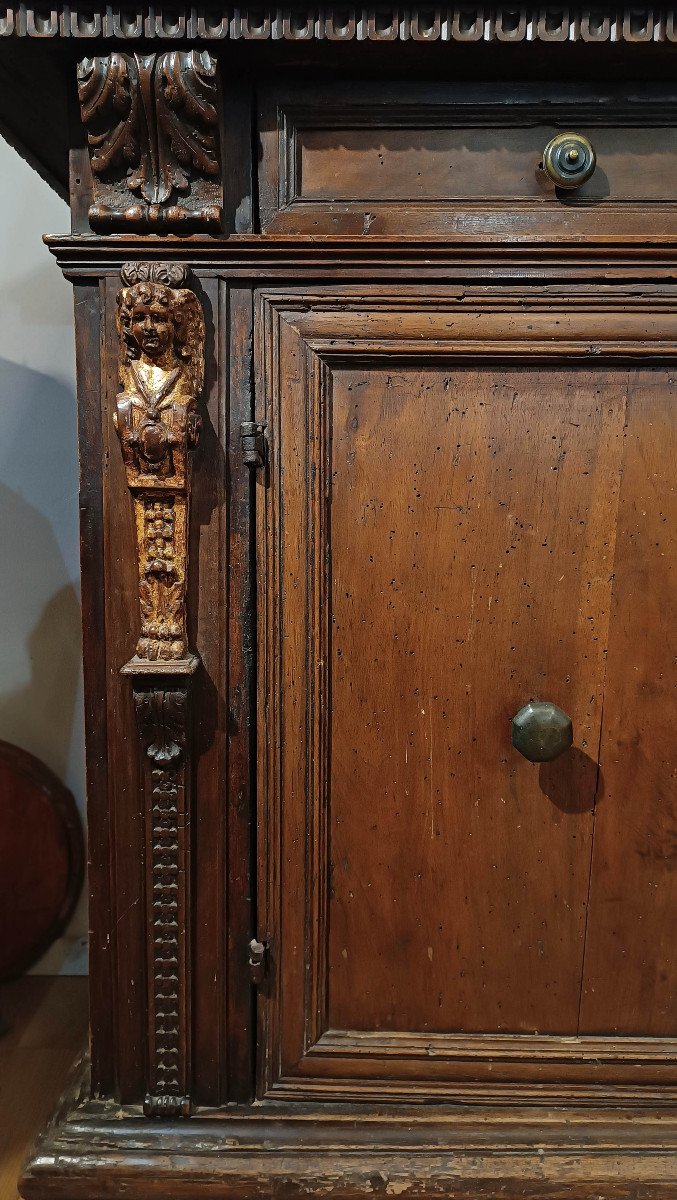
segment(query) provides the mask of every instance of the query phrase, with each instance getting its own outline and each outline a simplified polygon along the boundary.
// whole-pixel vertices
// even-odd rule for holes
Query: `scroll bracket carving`
[[[78,67],[78,91],[82,121],[87,131],[95,199],[89,211],[90,224],[96,229],[147,227],[154,229],[221,229],[223,190],[220,153],[219,102],[216,60],[205,50],[190,49],[148,54],[114,51],[106,56],[82,59]]]

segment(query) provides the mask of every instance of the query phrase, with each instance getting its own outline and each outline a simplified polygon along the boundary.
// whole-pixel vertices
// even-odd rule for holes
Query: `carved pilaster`
[[[124,286],[118,296],[118,330],[121,342],[120,376],[121,390],[116,399],[115,421],[133,501],[137,540],[141,629],[136,648],[137,662],[184,661],[188,656],[185,601],[188,563],[188,529],[190,490],[190,453],[199,438],[200,420],[196,408],[204,377],[204,319],[196,295],[184,286],[188,270],[176,265],[157,264],[126,264],[121,273]]]
[[[116,51],[106,56],[83,59],[78,66],[78,88],[82,120],[87,130],[94,186],[94,203],[88,212],[91,226],[98,229],[149,227],[163,231],[175,228],[220,228],[222,213],[222,184],[219,135],[219,103],[215,61],[207,51],[175,50],[160,54],[135,54]]]
[[[145,1115],[171,1117],[190,1115],[190,785],[189,676],[181,683],[179,676],[166,680],[136,676],[132,682],[140,733],[147,760],[146,853],[146,885],[148,920],[147,956],[148,966],[148,1091],[144,1104]]]
[[[190,937],[191,751],[189,702],[191,678],[200,660],[188,650],[186,602],[191,465],[190,451],[199,438],[200,420],[196,409],[204,378],[204,317],[195,293],[185,286],[189,272],[182,265],[159,263],[127,263],[121,273],[123,286],[118,295],[117,325],[120,342],[120,386],[114,418],[133,504],[136,531],[141,629],[134,656],[121,670],[131,677],[145,764],[148,1032],[147,1094],[143,1110],[150,1116],[186,1116],[190,1110]]]

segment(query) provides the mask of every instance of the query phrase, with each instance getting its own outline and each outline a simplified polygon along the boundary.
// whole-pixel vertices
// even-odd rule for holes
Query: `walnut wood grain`
[[[384,294],[375,288],[316,296],[268,293],[259,304],[259,369],[266,403],[257,413],[271,431],[270,484],[259,503],[259,622],[265,633],[259,679],[267,716],[259,737],[259,824],[270,832],[260,877],[261,935],[272,943],[277,976],[259,1003],[267,1053],[258,1075],[261,1094],[295,1096],[471,1098],[545,1094],[551,1097],[592,1096],[603,1078],[609,1094],[657,1099],[657,1086],[675,1087],[665,1045],[642,1063],[620,1042],[602,1065],[594,1048],[562,1041],[589,1030],[579,1027],[598,776],[597,757],[605,692],[615,542],[628,396],[626,359],[646,354],[647,323],[639,313],[556,307],[543,297],[522,314],[436,291]],[[510,719],[522,702],[547,695],[573,713],[576,749],[555,763],[536,768],[519,759],[510,743]],[[518,1034],[507,1059],[496,1050],[483,1069],[481,1054],[487,1034]],[[650,325],[674,355],[675,312]],[[363,1034],[394,1033],[388,1054]],[[648,793],[635,789],[635,821],[641,821]],[[549,1031],[557,1061],[548,1057],[539,1038]],[[631,1033],[646,1031],[637,1009]],[[635,385],[653,387],[650,370]]]
[[[142,56],[147,100],[164,54],[210,51],[221,75],[217,175],[186,165],[190,191],[159,199],[164,169],[136,155],[91,174],[82,126],[70,130],[75,233],[49,242],[78,291],[90,806],[93,835],[93,1071],[75,1110],[34,1156],[22,1185],[30,1196],[229,1196],[394,1194],[632,1200],[677,1195],[674,1161],[675,1034],[669,940],[671,910],[668,679],[659,623],[669,612],[672,380],[677,353],[674,93],[670,12],[620,11],[591,35],[590,14],[476,9],[454,33],[455,12],[379,13],[306,12],[79,12],[33,15],[34,28],[75,39],[89,57]],[[139,638],[139,574],[133,499],[112,418],[119,390],[116,316],[121,266],[130,261],[169,273],[186,263],[205,326],[201,432],[186,519],[185,645],[199,653],[202,666],[189,678],[177,658],[140,659],[131,682],[117,673]],[[544,768],[526,763],[510,746],[510,717],[543,683],[575,719],[575,752]],[[566,200],[542,191],[536,172],[545,137],[565,124],[598,138],[601,171],[588,194]],[[210,233],[161,223],[176,199],[191,204],[213,184],[225,217]],[[142,222],[89,232],[88,209],[113,185],[122,210],[139,203]],[[147,757],[173,730],[163,715],[190,686],[184,734],[169,765]],[[172,945],[154,939],[152,904],[177,882],[179,922]],[[245,463],[239,430],[251,420],[263,425],[256,466]],[[177,958],[171,1028],[158,1028],[157,1011]],[[137,733],[134,694],[164,735]],[[162,1079],[172,1115],[192,1107],[190,1122],[143,1118],[161,1111]]]
[[[204,1195],[257,1200],[269,1196],[271,1187],[282,1197],[292,1197],[301,1185],[310,1194],[332,1194],[344,1200],[373,1196],[375,1190],[407,1194],[415,1178],[416,1195],[435,1196],[442,1192],[452,1200],[490,1200],[498,1194],[529,1200],[662,1200],[672,1200],[677,1194],[675,1163],[677,1140],[674,1115],[621,1109],[611,1113],[587,1108],[563,1112],[548,1107],[516,1108],[509,1114],[490,1108],[405,1107],[379,1108],[277,1106],[273,1109],[235,1109],[216,1120],[210,1112],[183,1125],[139,1122],[133,1111],[123,1110],[114,1121],[106,1105],[90,1105],[75,1110],[39,1145],[21,1181],[22,1194],[29,1200],[48,1195],[56,1200],[85,1200],[103,1188],[117,1195],[129,1190],[155,1198],[170,1192],[186,1200],[199,1188]],[[127,1122],[134,1124],[134,1157],[129,1156]]]
[[[675,688],[675,566],[676,560],[673,466],[677,456],[674,415],[675,385],[672,370],[630,373],[617,533],[606,686],[607,698],[599,751],[600,799],[596,815],[581,1014],[581,1030],[670,1037],[677,1024],[677,969],[671,949],[677,908],[675,780],[675,745],[672,710]]]
[[[566,329],[548,324],[548,310],[566,295],[569,314],[567,320],[579,335],[582,330],[595,342],[605,333],[613,336],[617,353],[642,355],[648,358],[664,351],[671,341],[671,290],[648,292],[645,286],[639,291],[625,285],[610,293],[607,284],[594,283],[596,267],[592,263],[585,268],[591,283],[563,288],[553,284],[549,293],[540,296],[537,303],[531,296],[530,310],[542,313],[548,338],[556,332],[564,351],[569,352]],[[124,656],[124,647],[134,635],[135,589],[133,545],[130,545],[130,526],[124,528],[114,515],[125,497],[126,484],[116,440],[112,435],[109,406],[105,420],[105,426],[109,433],[109,474],[107,510],[110,514],[107,541],[109,547],[110,575],[109,594],[114,597],[113,610],[117,615],[115,623],[109,628],[112,639],[111,661],[121,661]],[[127,849],[130,845],[143,845],[143,837],[139,842],[139,826],[131,776],[129,786],[124,783],[126,767],[118,752],[115,756],[115,786],[118,800],[113,809],[117,828],[119,862],[116,875],[119,892],[116,909],[121,931],[118,953],[128,964],[136,952],[132,946],[144,944],[135,940],[141,936],[139,918],[143,910],[133,903],[133,897],[140,894],[135,879],[139,878],[138,861]],[[120,995],[127,998],[115,1018],[119,1040],[119,1067],[127,1095],[138,1095],[143,1085],[138,1078],[138,1063],[144,1059],[137,1047],[143,1044],[145,1019],[143,1009],[143,995],[131,981],[138,978],[143,966],[131,970],[126,966],[120,968],[119,983]],[[198,830],[199,855],[204,867],[200,874],[199,891],[203,918],[199,927],[211,931],[206,939],[200,939],[198,954],[199,961],[219,963],[219,940],[218,898],[220,890],[218,884],[218,841],[209,835],[205,826],[203,834]],[[202,1051],[198,1070],[204,1078],[204,1099],[220,1095],[219,1064],[216,1048],[224,1043],[213,1041],[211,1011],[213,991],[209,982],[211,970],[201,966],[199,978],[202,982],[195,984],[203,998],[199,1006],[200,1018],[196,1031]],[[475,294],[482,297],[488,323],[480,328],[481,336],[490,340],[492,315],[496,304],[512,306],[514,315],[511,319],[515,329],[521,329],[524,300],[529,297],[513,278],[507,293],[494,291],[484,284],[475,287]],[[218,828],[218,814],[222,809],[219,799],[219,772],[205,766],[201,779],[200,795],[203,814],[211,810],[210,829]],[[244,270],[269,271],[269,264],[261,265],[263,249],[245,239],[245,243],[233,251],[235,277]],[[212,281],[224,270],[216,265],[210,265],[207,257],[200,267],[200,276],[211,297],[209,309],[212,314],[229,312],[226,291],[221,292],[221,298],[217,303]],[[116,732],[119,718],[134,723],[133,714],[126,711],[126,705],[115,687],[111,702],[112,721],[109,726],[109,735],[118,740],[115,744],[122,747],[128,734]],[[211,639],[215,634],[206,637],[207,623],[213,610],[203,589],[199,588],[196,594],[200,596],[199,627],[206,639],[199,649],[211,653]],[[234,978],[239,980],[238,986],[243,989],[243,1002],[237,1010],[239,1022],[245,1020],[248,990],[241,968],[238,974],[235,964],[241,951],[236,941],[232,946]],[[283,243],[285,258],[280,258],[280,270],[287,274],[291,270],[306,271],[305,256],[298,254],[298,266],[289,266],[297,262],[292,245]],[[632,319],[643,321],[641,342],[632,344],[632,326],[619,310],[633,304],[638,315]],[[590,295],[590,285],[604,288],[608,310],[597,318],[591,315],[595,311]],[[204,584],[208,576],[201,571],[214,571],[212,589],[218,588],[218,572],[214,569],[218,559],[208,551],[198,576]],[[344,286],[335,293],[332,288],[333,304],[338,312],[351,306],[350,294]],[[117,289],[114,266],[112,265],[109,288],[111,324],[108,329],[114,329],[115,297]],[[198,479],[208,481],[218,479],[219,459],[207,457],[212,464],[206,474],[198,472]],[[203,530],[211,521],[211,502],[206,499],[204,506],[200,503],[200,526]],[[390,289],[390,305],[396,302],[406,311],[405,297],[401,285]],[[236,1073],[231,1086],[247,1089],[247,1070],[243,1063]],[[209,693],[205,691],[200,703],[201,720],[208,721],[204,729],[208,731]],[[110,361],[109,405],[115,394],[115,363]],[[244,1048],[235,1031],[238,1026],[227,1024],[239,1055]],[[240,618],[233,615],[233,645],[238,645]],[[125,248],[119,249],[114,245],[106,252],[114,263],[117,256],[125,253]],[[242,312],[247,312],[247,287],[240,283]],[[430,246],[416,249],[417,262],[422,262],[429,253]],[[264,484],[264,480],[253,483],[245,473],[247,491],[251,485],[258,490]],[[533,345],[534,354],[542,353],[544,344],[536,338]],[[366,276],[364,287],[368,287],[368,272],[376,268],[363,264],[360,268]],[[237,430],[241,418],[249,415],[244,404],[233,428]],[[247,369],[245,359],[243,363],[242,386],[246,391]],[[504,285],[514,268],[502,267]],[[223,418],[218,417],[215,429],[220,441],[224,431],[218,427]],[[88,253],[100,256],[103,252],[99,243]],[[413,309],[421,303],[418,293],[410,302]],[[384,244],[380,243],[378,253],[383,261],[386,254]],[[120,569],[120,563],[132,563],[132,571]],[[335,317],[326,326],[331,333],[335,331]],[[109,475],[115,467],[115,490],[110,491],[113,481]],[[335,257],[337,252],[331,245],[324,252]],[[237,455],[234,447],[233,470],[237,472]],[[219,672],[216,659],[210,673]],[[316,289],[307,295],[310,300],[318,294]],[[646,265],[642,269],[646,274],[654,269]],[[511,349],[502,340],[501,351]],[[239,772],[246,771],[246,765],[240,765]],[[246,917],[241,929],[246,933]],[[213,246],[209,252],[213,259],[215,255]],[[236,332],[233,347],[238,344]],[[471,324],[476,324],[476,318],[471,318]],[[312,251],[317,259],[319,251]],[[406,264],[399,270],[406,272]],[[207,495],[213,484],[209,483]]]
[[[633,233],[652,223],[654,207],[673,211],[676,187],[674,129],[677,96],[672,88],[659,83],[642,91],[549,84],[494,85],[477,82],[398,85],[336,82],[326,87],[320,104],[312,86],[299,81],[293,86],[265,88],[259,101],[262,150],[259,168],[261,229],[278,234],[424,235],[493,229],[497,236],[553,231],[593,237],[599,232]],[[540,165],[546,145],[555,133],[571,128],[590,137],[598,157],[595,172],[583,186],[567,193],[546,186]]]

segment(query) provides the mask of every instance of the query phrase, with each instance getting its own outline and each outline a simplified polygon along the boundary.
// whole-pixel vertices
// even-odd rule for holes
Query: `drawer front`
[[[262,227],[267,231],[357,234],[414,234],[498,232],[504,235],[576,236],[668,232],[677,215],[677,94],[643,91],[642,97],[552,90],[549,95],[511,86],[500,89],[350,88],[343,85],[323,90],[321,103],[309,89],[267,94],[260,116],[262,151],[260,185]],[[545,148],[554,136],[570,130],[587,138],[595,149],[596,167],[591,177],[573,190],[557,189],[541,166]]]

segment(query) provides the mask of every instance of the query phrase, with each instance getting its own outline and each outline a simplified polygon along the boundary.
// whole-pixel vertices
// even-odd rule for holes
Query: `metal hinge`
[[[240,426],[240,440],[244,463],[249,466],[257,468],[265,466],[266,456],[265,424],[253,421],[243,421]]]
[[[251,981],[254,986],[258,986],[265,982],[268,973],[269,957],[269,948],[267,944],[254,938],[249,942],[248,955],[248,962]]]

